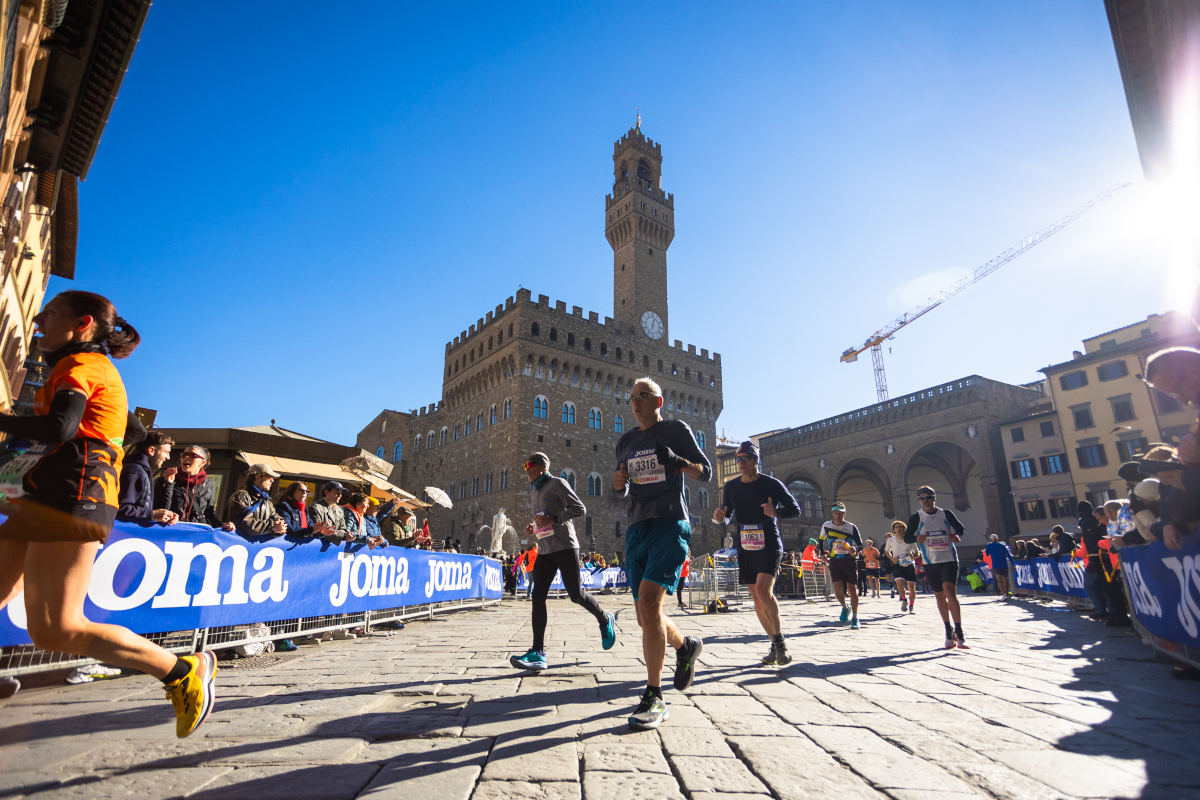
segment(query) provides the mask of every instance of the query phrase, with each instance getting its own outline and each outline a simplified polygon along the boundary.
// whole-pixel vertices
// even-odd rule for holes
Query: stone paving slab
[[[591,618],[564,600],[550,600],[549,661],[555,666],[539,675],[512,670],[506,657],[528,649],[530,604],[523,600],[408,625],[404,632],[308,646],[274,664],[221,666],[216,711],[202,729],[186,740],[175,739],[169,707],[154,682],[138,675],[89,684],[25,690],[0,703],[0,798],[108,798],[447,798],[451,800],[750,800],[835,797],[839,800],[977,798],[1200,797],[1200,764],[1188,747],[1200,733],[1200,695],[1194,683],[1174,680],[1135,636],[1038,603],[963,597],[970,651],[944,651],[932,601],[923,596],[914,615],[900,615],[889,599],[863,601],[859,632],[837,623],[835,603],[786,600],[781,603],[793,664],[765,668],[758,662],[767,645],[749,606],[729,614],[671,613],[682,630],[706,639],[695,684],[682,694],[670,688],[672,657],[663,678],[672,715],[658,731],[631,731],[625,722],[644,686],[640,639],[628,595],[604,595],[602,605],[622,613],[616,647],[600,651]]]

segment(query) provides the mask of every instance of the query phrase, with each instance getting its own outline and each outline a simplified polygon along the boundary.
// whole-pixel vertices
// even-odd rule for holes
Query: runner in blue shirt
[[[991,570],[1002,600],[1006,600],[1011,596],[1009,585],[1008,562],[1011,556],[1008,545],[1000,541],[998,534],[991,534],[989,543],[985,546],[984,551],[991,560]]]

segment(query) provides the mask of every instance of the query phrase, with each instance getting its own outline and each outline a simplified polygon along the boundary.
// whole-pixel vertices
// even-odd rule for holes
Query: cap
[[[341,483],[335,480],[331,480],[326,482],[322,487],[322,493],[335,489],[342,492],[345,488]]]
[[[846,508],[844,504],[840,502],[835,502],[832,506],[831,510],[837,511],[841,511],[845,512]]]
[[[538,451],[529,456],[527,463],[539,466],[548,470],[551,461],[546,453]]]
[[[759,447],[751,440],[742,441],[734,455],[748,455],[754,458],[755,462],[759,461]]]
[[[1134,488],[1132,493],[1145,502],[1158,502],[1160,495],[1160,485],[1157,479],[1150,478],[1140,481]]]
[[[261,462],[250,465],[248,472],[248,474],[255,475],[265,475],[274,478],[279,478],[281,474],[271,468],[266,464]]]
[[[1137,482],[1143,479],[1145,476],[1139,466],[1139,461],[1128,461],[1122,464],[1118,472],[1119,477],[1128,482]]]
[[[380,501],[377,497],[369,496],[367,498],[368,506],[371,507],[380,505]]]

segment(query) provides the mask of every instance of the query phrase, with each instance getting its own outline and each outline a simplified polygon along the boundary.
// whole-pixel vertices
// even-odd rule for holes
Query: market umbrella
[[[453,504],[448,494],[444,491],[437,487],[427,486],[424,491],[432,502],[447,508],[452,508]]]

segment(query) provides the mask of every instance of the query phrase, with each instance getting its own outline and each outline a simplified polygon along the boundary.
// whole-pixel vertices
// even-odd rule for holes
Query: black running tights
[[[579,554],[577,549],[570,549],[544,554],[539,554],[534,565],[532,578],[533,582],[532,602],[533,650],[544,651],[544,636],[548,618],[546,599],[556,573],[561,572],[564,586],[571,600],[586,609],[600,622],[604,622],[605,614],[593,596],[581,588],[580,581]]]

